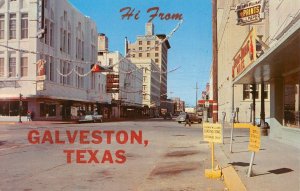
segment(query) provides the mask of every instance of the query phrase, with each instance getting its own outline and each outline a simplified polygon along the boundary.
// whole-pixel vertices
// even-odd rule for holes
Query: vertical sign
[[[260,148],[260,136],[261,138],[260,132],[260,128],[256,127],[257,126],[253,126],[249,128],[250,130],[249,144],[248,147],[249,151],[258,152]]]

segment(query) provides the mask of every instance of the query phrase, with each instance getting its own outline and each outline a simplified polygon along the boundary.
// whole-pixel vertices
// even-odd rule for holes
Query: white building
[[[137,58],[130,58],[131,62],[137,66],[139,68],[144,71],[143,74],[143,105],[149,108],[150,110],[149,116],[158,116],[159,114],[160,101],[161,97],[160,88],[160,79],[159,81],[160,75],[160,69],[158,65],[150,58],[143,58],[145,59]]]
[[[139,69],[136,65],[132,64],[131,61],[123,57],[118,51],[114,52],[101,52],[99,49],[98,56],[98,61],[104,66],[113,66],[113,72],[109,72],[109,74],[114,74],[118,75],[119,79],[119,91],[116,93],[112,93],[112,117],[134,117],[142,114],[142,95],[143,75],[143,71]]]
[[[57,0],[45,1],[44,9],[41,6],[41,0],[34,0],[12,1],[7,0],[0,4],[0,98],[0,115],[18,115],[19,106],[19,94],[23,94],[23,115],[29,110],[33,112],[35,119],[69,119],[79,108],[92,110],[96,107],[100,107],[99,102],[109,103],[110,99],[109,95],[105,94],[104,87],[105,81],[102,74],[95,74],[89,73],[92,64],[96,63],[97,59],[97,30],[95,22],[82,14],[65,0]],[[37,62],[41,59],[45,59],[45,80],[37,81]],[[38,33],[41,34],[41,30],[42,25],[38,16],[44,10],[44,27],[45,31],[43,39],[36,38]],[[2,46],[7,45],[9,48]]]

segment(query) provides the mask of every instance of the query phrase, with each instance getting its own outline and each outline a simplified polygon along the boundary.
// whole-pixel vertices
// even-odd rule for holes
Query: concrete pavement
[[[251,154],[248,150],[249,136],[249,129],[234,129],[234,138],[232,150],[230,154],[230,127],[225,128],[225,134],[224,145],[221,144],[216,147],[216,157],[218,162],[222,168],[225,183],[229,190],[238,191],[246,190],[249,191],[280,191],[284,190],[293,191],[300,191],[300,150],[294,147],[269,139],[269,137],[261,137],[261,147],[260,151],[256,153],[253,168],[253,177],[247,177],[247,173],[250,161]]]

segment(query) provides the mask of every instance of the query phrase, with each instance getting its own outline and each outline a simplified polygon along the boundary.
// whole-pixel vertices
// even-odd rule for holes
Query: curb
[[[247,191],[247,190],[241,179],[236,171],[233,167],[234,166],[227,164],[230,162],[224,152],[222,146],[217,146],[219,147],[215,147],[216,151],[215,153],[217,161],[218,162],[220,167],[221,167],[221,171],[223,176],[224,182],[226,186],[229,191]]]

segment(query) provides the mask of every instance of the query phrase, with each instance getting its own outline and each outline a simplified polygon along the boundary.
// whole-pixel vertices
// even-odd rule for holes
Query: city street
[[[50,124],[30,125],[25,123],[21,125],[0,125],[0,190],[20,190],[24,191],[39,190],[90,190],[113,191],[138,190],[156,191],[161,190],[170,191],[174,190],[191,191],[224,191],[224,183],[220,180],[205,179],[204,170],[211,168],[210,149],[207,143],[202,141],[202,128],[198,123],[188,127],[170,120],[152,119],[153,120],[119,122],[101,123],[67,124]],[[79,164],[77,160],[82,161],[92,159],[92,153],[86,153],[78,158],[78,153],[71,155],[72,162],[67,164],[67,154],[63,151],[67,149],[99,151],[96,156],[100,162],[95,164],[96,158],[87,164]],[[94,136],[87,135],[87,139],[79,139],[79,132],[84,130],[95,131],[101,131],[102,144],[79,144],[86,140],[93,140]],[[109,138],[102,133],[109,130],[116,132],[127,131],[129,138],[125,144],[118,144],[113,134],[111,137],[112,144],[107,144]],[[42,134],[48,130],[51,132],[54,140],[55,131],[60,133],[60,141],[65,140],[66,144],[50,144]],[[142,131],[143,144],[130,144],[130,131],[138,132]],[[32,129],[40,133],[40,143],[45,142],[44,144],[31,144],[27,138]],[[116,150],[124,150],[126,159],[124,163],[119,164],[115,154]],[[68,142],[67,130],[73,134],[77,129],[78,134],[73,145]],[[105,150],[111,151],[112,164],[107,157],[106,163],[102,158]],[[119,140],[124,140],[124,133]],[[143,143],[148,140],[148,145]]]

